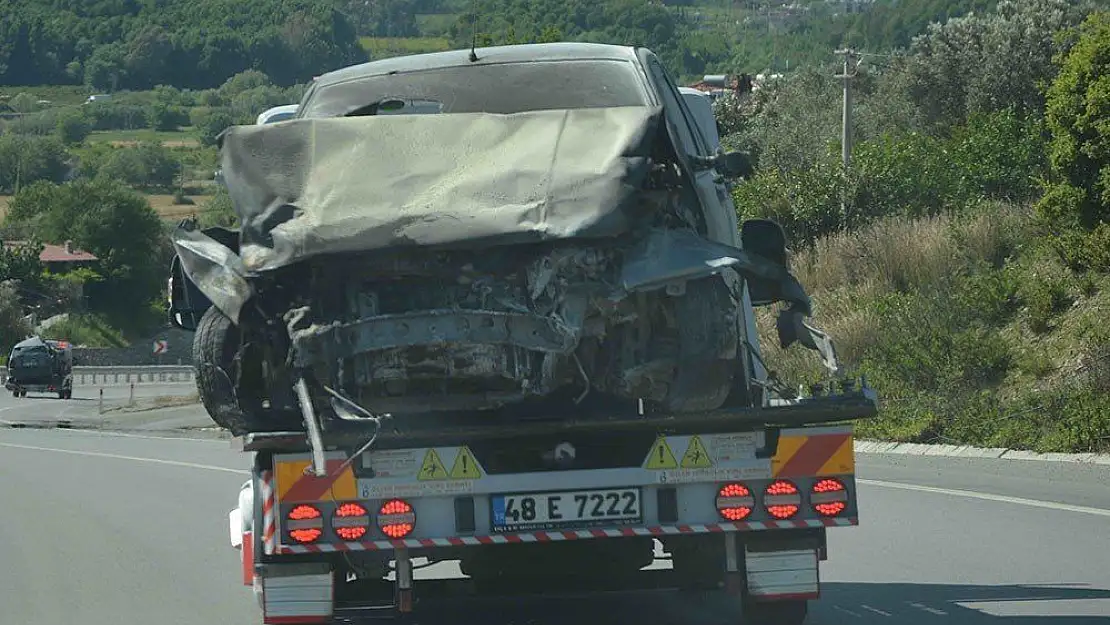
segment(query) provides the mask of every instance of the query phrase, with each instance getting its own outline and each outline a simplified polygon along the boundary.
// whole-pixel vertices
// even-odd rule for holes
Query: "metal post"
[[[306,383],[303,378],[298,378],[295,387],[303,418],[307,427],[312,459],[312,472],[317,477],[325,477],[327,474],[326,461],[324,453],[321,431]]]
[[[98,413],[103,415],[104,409],[104,398],[103,387],[99,391]]]
[[[398,611],[403,614],[411,613],[413,609],[413,570],[408,548],[397,548],[395,552],[396,564],[396,587],[397,591],[396,602]]]

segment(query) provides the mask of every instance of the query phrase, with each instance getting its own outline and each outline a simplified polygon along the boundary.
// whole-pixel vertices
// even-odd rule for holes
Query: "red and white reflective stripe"
[[[389,550],[399,548],[433,548],[504,544],[547,542],[588,539],[674,535],[802,528],[811,528],[859,525],[858,517],[844,518],[750,522],[726,522],[717,524],[614,528],[564,531],[547,531],[479,536],[415,539],[388,540],[327,544],[297,545],[279,545],[279,553],[288,554],[320,553],[325,552]]]
[[[275,539],[275,496],[273,488],[273,471],[266,470],[261,472],[260,481],[262,501],[263,532],[262,537],[264,552],[269,555],[276,552]]]

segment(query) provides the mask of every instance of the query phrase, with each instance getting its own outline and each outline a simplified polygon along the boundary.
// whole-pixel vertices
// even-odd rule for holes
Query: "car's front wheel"
[[[299,416],[264,408],[260,397],[252,395],[242,396],[243,390],[239,384],[241,360],[237,356],[240,350],[241,336],[239,329],[226,315],[213,306],[206,310],[197,325],[193,345],[193,353],[197,387],[201,401],[212,420],[219,426],[227,429],[236,436],[254,432],[272,431],[276,429],[294,429],[301,426]],[[247,378],[251,377],[251,368],[245,372]],[[256,380],[258,386],[262,380]]]

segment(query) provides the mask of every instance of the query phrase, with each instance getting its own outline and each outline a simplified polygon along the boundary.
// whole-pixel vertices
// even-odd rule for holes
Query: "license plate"
[[[638,523],[642,520],[640,488],[613,488],[609,489],[537,493],[496,495],[492,497],[492,518],[494,531],[514,531],[539,530],[588,526],[623,525]]]

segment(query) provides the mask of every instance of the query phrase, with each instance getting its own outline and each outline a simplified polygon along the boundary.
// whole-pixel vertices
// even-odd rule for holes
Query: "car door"
[[[706,138],[674,82],[656,56],[645,49],[641,53],[641,60],[656,91],[662,99],[670,131],[675,142],[685,154],[683,155],[684,165],[694,178],[696,191],[704,209],[709,239],[739,247],[740,241],[736,212],[728,188],[714,170],[693,171],[687,155],[710,156],[717,150]]]

